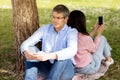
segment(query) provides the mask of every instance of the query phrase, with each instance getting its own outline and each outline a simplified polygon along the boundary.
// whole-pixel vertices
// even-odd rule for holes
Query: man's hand
[[[30,54],[30,52],[26,51],[24,51],[25,56],[27,60],[35,60],[44,61],[52,59],[57,59],[57,55],[54,53],[46,53],[42,51],[37,52],[39,53]]]
[[[42,51],[39,52],[35,54],[32,55],[34,56],[36,60],[43,61],[49,60],[48,59],[48,57],[46,53]]]
[[[26,51],[24,51],[24,54],[27,60],[35,60],[35,58],[32,53],[31,55],[30,52]]]
[[[43,61],[49,60],[52,59],[57,59],[57,55],[54,53],[46,53],[41,51],[39,52],[38,53],[33,55],[34,56],[36,60]]]

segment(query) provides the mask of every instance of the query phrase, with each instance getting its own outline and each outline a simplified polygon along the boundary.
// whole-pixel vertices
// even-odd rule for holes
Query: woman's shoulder
[[[91,38],[91,36],[90,35],[86,35],[81,33],[78,33],[78,37],[88,39],[86,38]]]
[[[91,36],[90,35],[86,35],[79,33],[78,32],[78,37],[79,41],[84,42],[91,42],[92,40]]]

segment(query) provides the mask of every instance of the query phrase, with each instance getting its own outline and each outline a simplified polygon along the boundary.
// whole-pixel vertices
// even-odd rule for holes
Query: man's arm
[[[79,33],[75,30],[73,30],[68,37],[67,41],[66,39],[67,45],[67,47],[61,50],[57,51],[51,53],[39,52],[39,54],[35,54],[34,56],[35,56],[37,60],[44,61],[54,59],[52,60],[56,59],[59,60],[63,60],[73,58],[77,51],[77,40],[78,36],[77,33]]]
[[[39,28],[36,32],[35,31],[33,35],[32,35],[26,40],[22,43],[20,47],[22,55],[24,52],[30,53],[29,50],[30,47],[34,47],[35,45],[36,44],[40,41],[43,36],[43,29]]]

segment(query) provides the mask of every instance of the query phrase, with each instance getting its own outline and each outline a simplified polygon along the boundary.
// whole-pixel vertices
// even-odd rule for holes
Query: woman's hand
[[[101,36],[102,32],[103,34],[104,28],[104,24],[101,25],[100,24],[97,30],[97,36]]]
[[[95,31],[95,33],[98,29],[100,25],[97,23],[94,25],[93,31]]]
[[[90,34],[90,36],[93,36],[95,34],[99,27],[98,23],[96,23],[93,28],[93,30]]]

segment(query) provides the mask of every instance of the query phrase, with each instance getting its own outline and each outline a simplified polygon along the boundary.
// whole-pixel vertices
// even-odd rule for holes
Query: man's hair
[[[52,11],[52,12],[63,13],[64,15],[64,17],[69,17],[69,10],[65,5],[61,4],[60,4],[56,6],[55,6]]]

